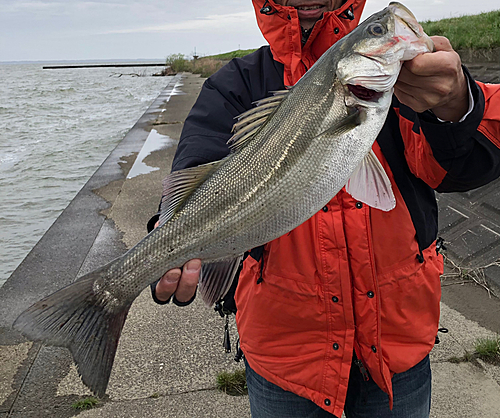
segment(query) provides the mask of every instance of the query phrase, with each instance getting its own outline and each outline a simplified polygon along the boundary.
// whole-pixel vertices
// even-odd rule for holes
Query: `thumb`
[[[431,38],[433,42],[435,47],[435,51],[453,51],[453,48],[450,42],[446,37],[440,36],[433,36],[429,37]]]

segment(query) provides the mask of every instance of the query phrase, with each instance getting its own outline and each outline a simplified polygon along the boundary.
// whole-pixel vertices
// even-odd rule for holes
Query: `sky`
[[[241,49],[256,48],[266,43],[257,26],[251,0],[196,0],[186,1],[156,0],[96,0],[92,1],[76,0],[0,0],[0,61],[32,61],[122,59],[158,59],[162,61],[170,54],[180,53],[190,57],[195,52],[201,56]],[[434,20],[468,14],[474,14],[499,8],[496,0],[401,0],[421,20]],[[368,0],[363,18],[386,6],[390,0]]]

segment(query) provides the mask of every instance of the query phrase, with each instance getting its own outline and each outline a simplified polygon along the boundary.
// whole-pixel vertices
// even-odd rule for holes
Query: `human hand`
[[[432,53],[421,54],[411,60],[404,63],[395,87],[395,94],[400,102],[410,107],[415,111],[420,113],[430,109],[439,118],[447,121],[458,122],[467,112],[469,106],[468,85],[461,66],[461,60],[459,56],[453,49],[448,39],[440,36],[431,37],[434,43],[436,51]]]
[[[189,302],[193,297],[197,287],[201,269],[201,259],[192,259],[185,263],[182,269],[178,268],[171,269],[164,274],[158,282],[156,286],[155,293],[156,298],[161,301],[164,302],[170,299],[175,292],[175,299],[180,302]],[[155,229],[158,225],[158,221],[155,226]]]

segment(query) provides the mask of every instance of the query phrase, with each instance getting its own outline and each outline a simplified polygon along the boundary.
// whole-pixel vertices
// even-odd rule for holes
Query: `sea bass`
[[[384,123],[390,106],[393,89],[403,61],[433,50],[433,45],[410,11],[399,3],[391,3],[388,7],[370,17],[330,48],[290,90],[277,92],[259,101],[256,107],[240,116],[229,143],[230,154],[222,160],[172,173],[165,179],[160,226],[122,256],[38,302],[22,313],[13,324],[15,328],[31,339],[69,348],[84,383],[99,397],[105,394],[119,339],[129,308],[142,290],[168,270],[182,265],[190,259],[199,258],[203,261],[199,292],[207,305],[211,305],[226,293],[245,252],[284,235],[314,215],[345,186],[351,195],[377,209],[390,210],[396,205],[389,180],[371,148]]]

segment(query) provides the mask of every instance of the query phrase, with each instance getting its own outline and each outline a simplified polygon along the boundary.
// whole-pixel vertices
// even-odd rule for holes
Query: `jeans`
[[[429,356],[427,356],[417,365],[405,372],[394,375],[392,380],[394,397],[394,403],[392,412],[389,408],[389,397],[370,379],[365,381],[358,367],[352,364],[344,412],[347,418],[428,418],[430,413],[431,387],[431,374]],[[327,412],[309,400],[287,391],[269,382],[253,371],[246,361],[246,374],[252,418],[334,418],[335,416]]]

